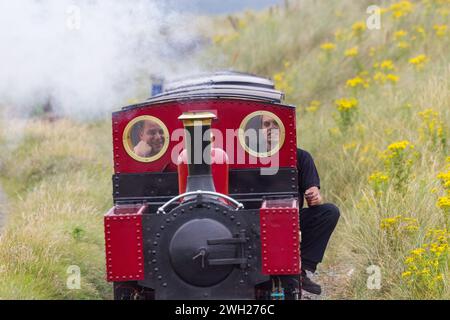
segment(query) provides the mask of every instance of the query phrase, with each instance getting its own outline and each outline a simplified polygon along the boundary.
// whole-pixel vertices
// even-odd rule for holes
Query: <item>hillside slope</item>
[[[0,181],[8,198],[8,205],[3,212],[8,215],[7,223],[0,234],[0,299],[103,299],[112,297],[112,288],[105,279],[103,215],[111,205],[111,175],[112,171],[110,122],[82,124],[72,121],[63,119],[52,122],[37,120],[9,119],[8,123],[2,122],[0,126],[0,143],[2,150],[0,157]],[[80,287],[71,276],[77,267],[80,272]]]
[[[450,119],[450,0],[399,1],[383,1],[381,8],[381,30],[368,30],[366,10],[374,1],[334,1],[288,1],[288,6],[258,14],[249,12],[223,20],[212,39],[214,44],[206,60],[209,66],[218,66],[265,75],[274,79],[279,89],[286,92],[288,102],[297,105],[299,146],[310,151],[315,158],[322,180],[322,189],[327,200],[336,203],[343,212],[325,261],[320,270],[330,292],[329,298],[450,298],[448,241],[449,237],[450,183],[449,131]],[[372,276],[379,272],[381,276],[380,284]]]

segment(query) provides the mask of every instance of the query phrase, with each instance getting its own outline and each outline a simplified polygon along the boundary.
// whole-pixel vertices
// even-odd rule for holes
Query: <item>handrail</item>
[[[183,193],[173,198],[167,202],[157,210],[158,215],[159,214],[166,214],[165,209],[171,204],[181,198],[187,197],[188,196],[201,195],[206,194],[204,195],[209,195],[219,197],[229,201],[230,202],[236,207],[235,210],[237,211],[240,209],[244,208],[243,204],[228,196],[227,195],[211,191],[206,191],[198,190],[196,191]]]

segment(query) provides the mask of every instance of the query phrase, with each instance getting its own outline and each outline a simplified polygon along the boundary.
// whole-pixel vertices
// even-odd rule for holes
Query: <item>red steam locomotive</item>
[[[299,299],[301,294],[300,281],[300,248],[296,128],[296,115],[294,106],[282,104],[283,93],[276,90],[270,80],[243,73],[222,72],[172,83],[161,93],[142,103],[125,107],[112,115],[114,163],[113,188],[114,207],[104,216],[107,280],[114,282],[114,299]]]

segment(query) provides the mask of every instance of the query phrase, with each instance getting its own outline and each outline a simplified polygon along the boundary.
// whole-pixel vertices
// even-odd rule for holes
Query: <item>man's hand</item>
[[[309,207],[317,206],[322,204],[322,198],[318,187],[312,187],[305,191],[305,198]]]
[[[151,155],[152,148],[145,142],[141,140],[134,148],[134,152],[137,153],[135,154],[141,157],[147,157],[150,153]]]

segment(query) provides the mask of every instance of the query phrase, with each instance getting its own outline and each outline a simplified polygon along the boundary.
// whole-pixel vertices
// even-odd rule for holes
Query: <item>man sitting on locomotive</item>
[[[321,294],[321,287],[309,278],[306,271],[315,272],[318,264],[322,261],[330,237],[336,226],[340,216],[339,210],[334,204],[328,203],[324,204],[320,192],[320,178],[312,156],[306,151],[301,149],[297,149],[297,159],[299,194],[300,221],[301,241],[302,281],[302,289],[314,294]],[[263,134],[266,140],[269,151],[277,145],[279,137],[279,125],[276,120],[269,116],[263,115],[261,121]],[[309,208],[303,208],[305,198]]]

